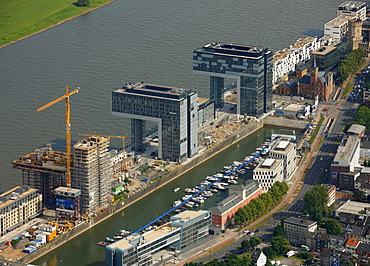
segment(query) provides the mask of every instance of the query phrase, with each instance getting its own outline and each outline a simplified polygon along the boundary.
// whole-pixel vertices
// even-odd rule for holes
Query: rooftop
[[[28,195],[33,192],[38,191],[35,189],[24,186],[17,186],[1,194],[0,195],[0,208],[4,207],[10,204],[23,197]]]
[[[312,221],[296,217],[291,216],[284,220],[284,223],[287,223],[296,225],[306,227],[310,227],[318,224],[317,223],[317,222]]]
[[[366,203],[354,201],[349,200],[346,202],[336,210],[336,212],[337,214],[342,213],[349,213],[358,215],[359,213],[359,211],[363,211],[366,208],[370,210],[370,203]]]

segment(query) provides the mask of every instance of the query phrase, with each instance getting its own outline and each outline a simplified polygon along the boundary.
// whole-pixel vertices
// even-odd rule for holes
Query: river
[[[265,46],[274,52],[288,47],[301,37],[322,35],[324,24],[336,16],[336,7],[344,1],[332,0],[323,1],[283,0],[252,0],[248,1],[234,0],[224,1],[220,0],[156,1],[143,0],[129,1],[118,0],[94,11],[11,45],[0,49],[0,116],[0,192],[21,184],[21,171],[12,169],[11,162],[20,156],[51,143],[56,150],[64,150],[65,116],[64,104],[60,102],[40,112],[36,112],[37,108],[49,102],[64,93],[64,86],[69,85],[71,89],[80,87],[81,91],[71,97],[71,107],[72,137],[73,143],[81,138],[77,133],[94,133],[105,135],[123,135],[130,130],[128,121],[111,115],[111,92],[125,83],[143,81],[161,85],[192,89],[199,92],[200,97],[208,97],[208,78],[192,74],[192,51],[210,42],[220,41],[261,46]],[[85,256],[89,253],[73,253],[78,245],[86,246],[86,240],[93,237],[94,241],[97,231],[90,231],[65,246],[66,252],[74,259]],[[87,262],[67,264],[62,262],[66,265],[87,265],[100,260],[95,257]],[[121,143],[119,139],[112,139],[113,146],[120,147]],[[90,247],[92,253],[97,248],[94,244]]]

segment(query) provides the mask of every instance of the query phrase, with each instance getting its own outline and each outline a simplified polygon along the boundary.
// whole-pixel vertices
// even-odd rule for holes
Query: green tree
[[[271,240],[271,247],[277,254],[281,255],[285,255],[288,249],[288,247],[290,244],[288,240],[283,236],[279,235],[280,236],[274,236]]]
[[[90,5],[90,1],[88,0],[78,0],[77,5],[78,6],[89,6]]]
[[[354,193],[353,195],[355,200],[358,201],[364,202],[366,198],[366,197],[363,191],[359,190],[360,189],[356,189],[355,188]]]
[[[267,258],[272,259],[273,259],[278,256],[278,255],[275,250],[271,247],[264,247],[263,249],[263,253],[265,254]]]
[[[241,248],[247,250],[251,248],[251,246],[249,240],[245,239],[247,240],[243,240],[241,244]]]
[[[277,225],[273,230],[273,234],[274,236],[278,236],[281,235],[285,237],[285,233],[284,230],[283,225]]]
[[[317,185],[307,192],[306,193],[304,197],[304,203],[303,210],[306,214],[307,212],[313,220],[318,221],[322,219],[322,217],[328,215],[329,211],[328,210],[327,204],[328,200],[328,193],[327,195],[328,190],[325,186]]]
[[[332,219],[325,222],[324,226],[326,229],[328,234],[335,235],[341,235],[342,233],[342,228],[339,223],[338,220]]]
[[[259,238],[253,237],[249,240],[251,247],[255,247],[261,243],[262,243],[262,240]]]

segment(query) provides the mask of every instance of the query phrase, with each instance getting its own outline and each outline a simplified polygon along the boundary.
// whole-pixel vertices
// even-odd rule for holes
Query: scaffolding
[[[73,170],[72,187],[81,190],[81,212],[86,215],[89,215],[107,206],[110,201],[110,193],[111,189],[109,180],[110,180],[112,170],[110,156],[108,151],[109,143],[109,137],[93,136],[84,138],[82,141],[76,143],[74,146],[74,166]]]
[[[18,159],[12,162],[15,169],[20,169],[22,172],[22,184],[38,190],[42,194],[44,206],[53,207],[55,206],[55,199],[53,191],[56,187],[65,186],[66,180],[66,153],[54,151],[49,143],[46,147],[36,150],[25,156],[22,156]]]

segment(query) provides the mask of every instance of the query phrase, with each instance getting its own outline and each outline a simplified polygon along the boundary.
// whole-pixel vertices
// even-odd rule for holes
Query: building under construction
[[[74,146],[74,155],[72,177],[72,187],[81,190],[81,212],[85,215],[89,215],[98,210],[107,206],[110,200],[111,183],[109,182],[112,170],[110,156],[108,150],[110,140],[108,137],[96,136],[85,137],[82,141],[76,143]]]
[[[46,147],[37,149],[29,154],[21,157],[17,160],[13,161],[13,168],[22,170],[22,185],[37,189],[42,194],[44,206],[55,207],[55,199],[53,190],[61,186],[65,186],[66,162],[66,154],[62,152],[53,151],[51,144]]]

